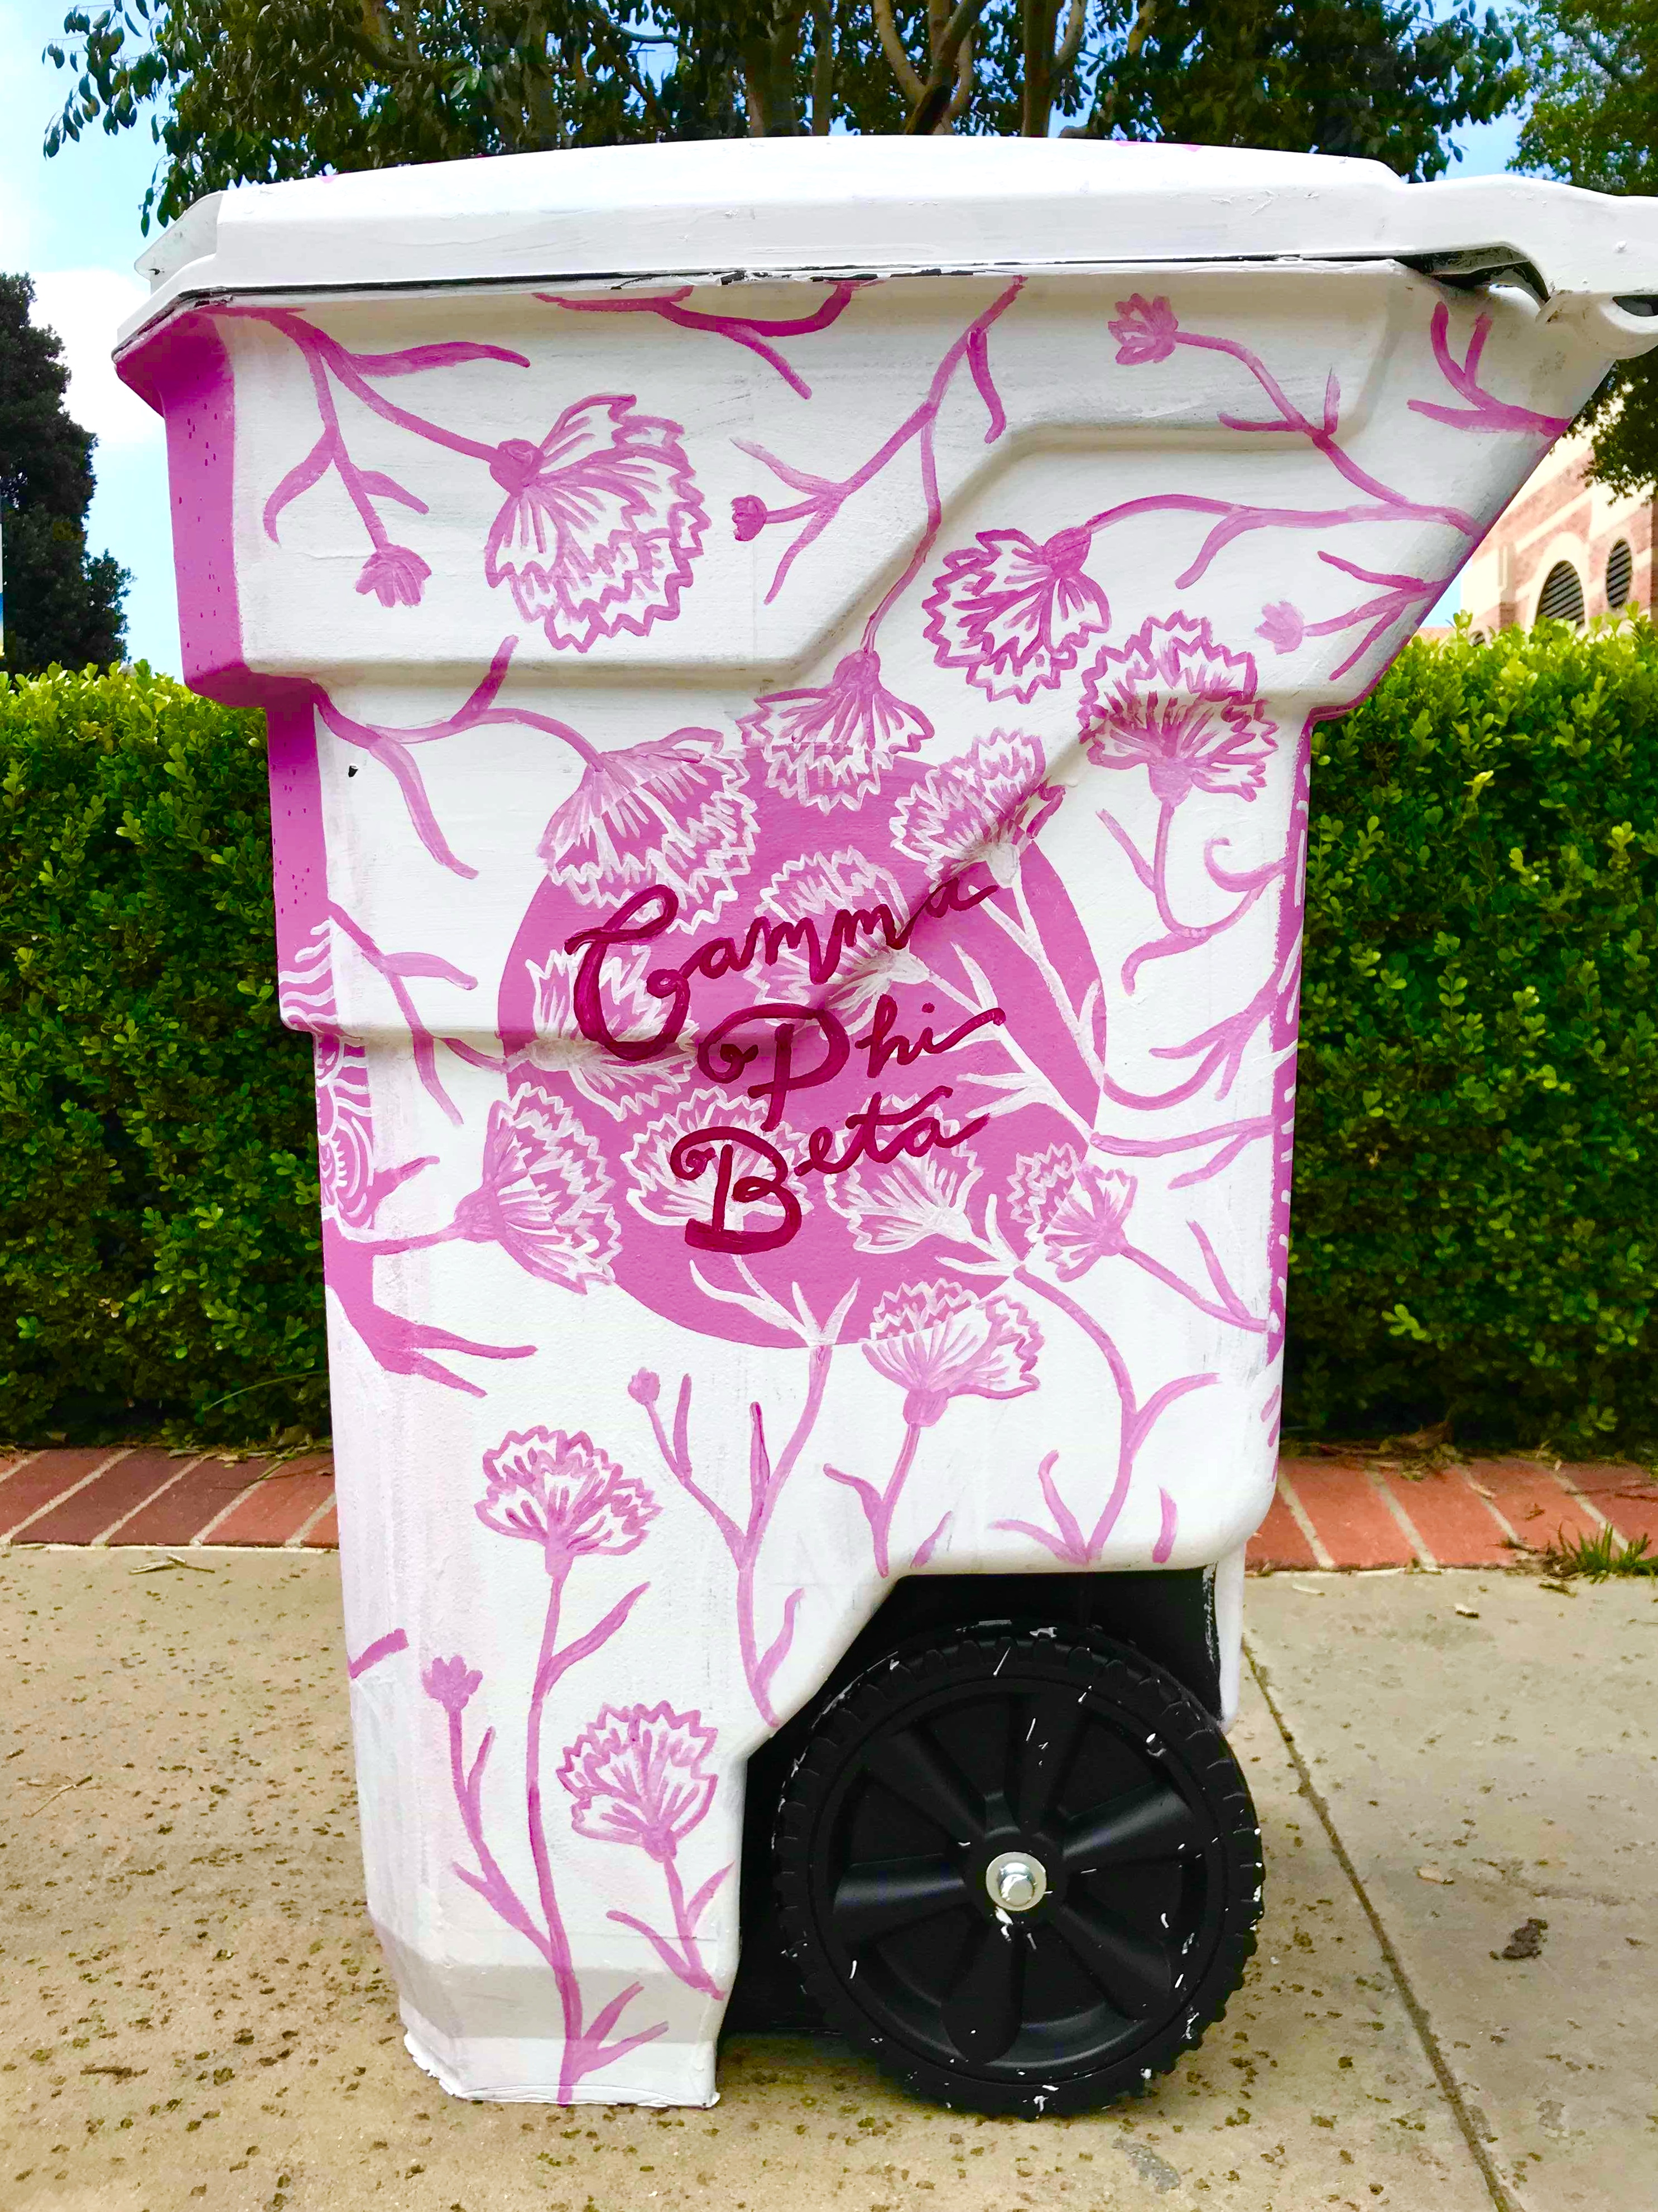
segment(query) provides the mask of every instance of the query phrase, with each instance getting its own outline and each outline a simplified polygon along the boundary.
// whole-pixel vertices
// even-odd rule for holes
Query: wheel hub
[[[1033,1910],[1042,1900],[1048,1888],[1048,1872],[1041,1861],[1026,1850],[1010,1850],[999,1853],[986,1868],[985,1886],[993,1905],[1009,1912],[1023,1913]]]

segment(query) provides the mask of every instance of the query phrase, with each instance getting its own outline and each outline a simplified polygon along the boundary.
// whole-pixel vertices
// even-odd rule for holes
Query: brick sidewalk
[[[1580,1465],[1553,1470],[1527,1458],[1494,1458],[1413,1478],[1357,1456],[1284,1459],[1276,1499],[1248,1552],[1252,1568],[1303,1569],[1511,1565],[1518,1550],[1541,1551],[1563,1529],[1569,1537],[1592,1534],[1609,1523],[1624,1540],[1644,1534],[1658,1547],[1658,1483],[1629,1464]],[[315,1452],[291,1461],[185,1456],[149,1449],[50,1450],[0,1460],[0,1543],[84,1546],[334,1548],[338,1542],[330,1455]]]

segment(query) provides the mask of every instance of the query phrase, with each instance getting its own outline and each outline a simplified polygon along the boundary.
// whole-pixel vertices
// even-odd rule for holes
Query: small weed
[[[1614,1577],[1658,1577],[1658,1555],[1652,1552],[1648,1536],[1642,1534],[1624,1542],[1610,1526],[1602,1527],[1592,1535],[1569,1537],[1562,1526],[1541,1562],[1550,1575],[1558,1579],[1579,1576],[1597,1583]]]

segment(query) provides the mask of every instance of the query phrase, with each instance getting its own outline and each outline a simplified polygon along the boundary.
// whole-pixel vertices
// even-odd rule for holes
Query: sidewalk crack
[[[1244,1654],[1299,1779],[1302,1792],[1316,1812],[1332,1849],[1367,1918],[1439,2087],[1482,2178],[1497,2212],[1524,2212],[1498,2174],[1475,2114],[1467,2103],[1446,2059],[1425,2008],[1415,1990],[1400,1957],[1338,1831],[1328,1804],[1314,1783],[1309,1768],[1273,1695],[1266,1671],[1245,1638]]]

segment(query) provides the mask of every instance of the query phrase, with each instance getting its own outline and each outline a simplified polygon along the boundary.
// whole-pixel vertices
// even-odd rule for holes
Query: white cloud
[[[118,325],[147,295],[146,287],[131,273],[103,266],[35,273],[34,324],[56,331],[71,374],[66,404],[73,420],[97,436],[102,451],[146,445],[161,437],[161,420],[117,379],[111,357]]]

